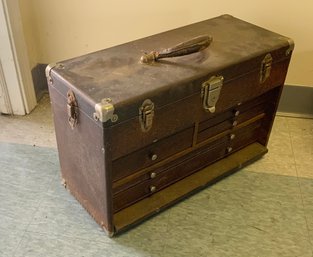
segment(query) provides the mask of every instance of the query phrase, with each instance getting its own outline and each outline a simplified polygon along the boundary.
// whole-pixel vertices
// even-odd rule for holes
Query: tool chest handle
[[[213,39],[212,36],[206,35],[202,35],[181,43],[173,47],[169,48],[166,49],[159,52],[157,51],[153,51],[149,53],[145,53],[140,59],[141,63],[143,63],[147,64],[152,63],[160,59],[165,58],[181,56],[187,55],[201,51],[208,47],[211,43]]]

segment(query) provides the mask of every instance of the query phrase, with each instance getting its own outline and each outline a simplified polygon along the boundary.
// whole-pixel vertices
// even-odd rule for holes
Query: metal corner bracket
[[[95,104],[95,112],[93,115],[93,116],[96,121],[105,122],[109,120],[111,120],[111,122],[115,122],[119,119],[118,118],[117,114],[114,114],[114,106],[111,99],[109,98],[105,98],[99,103]]]
[[[61,63],[51,63],[46,67],[45,72],[45,73],[48,83],[48,84],[52,84],[53,82],[51,75],[51,70],[54,68],[59,68],[63,69],[64,67],[65,66]]]
[[[289,47],[286,51],[286,56],[290,55],[291,53],[294,49],[295,43],[294,45],[294,40],[290,38],[287,39],[287,40],[289,44]]]

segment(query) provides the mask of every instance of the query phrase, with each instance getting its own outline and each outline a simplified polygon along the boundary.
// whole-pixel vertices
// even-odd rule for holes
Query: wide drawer
[[[168,165],[162,169],[157,170],[153,172],[155,176],[151,177],[151,173],[147,174],[147,179],[130,188],[119,192],[114,195],[113,202],[113,207],[115,212],[128,206],[139,200],[152,194],[177,181],[191,174],[217,160],[221,158],[225,155],[225,150],[228,143],[227,136],[212,143],[201,150],[193,154],[189,155],[189,158],[184,158],[184,160],[177,164],[177,160],[173,165]]]
[[[174,154],[184,150],[192,146],[193,134],[194,128],[192,127],[176,134],[156,142],[142,149],[113,161],[112,176],[114,181],[118,180],[135,172],[140,169],[142,169],[161,161]]]

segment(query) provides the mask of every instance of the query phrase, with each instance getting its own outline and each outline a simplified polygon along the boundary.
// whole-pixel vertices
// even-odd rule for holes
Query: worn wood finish
[[[207,147],[200,152],[191,156],[175,165],[170,165],[162,170],[155,171],[156,177],[144,181],[130,188],[119,193],[114,196],[113,201],[114,210],[117,211],[128,206],[137,201],[153,193],[161,190],[165,187],[197,171],[207,165],[223,157],[225,153],[227,142],[226,140],[220,140],[221,142],[210,147]],[[153,187],[155,188],[153,192],[151,191]]]
[[[294,45],[290,39],[227,15],[223,16],[201,22],[66,61],[47,70],[47,75],[54,117],[62,175],[65,185],[70,191],[110,236],[124,230],[150,216],[255,160],[267,152],[266,148]],[[191,55],[159,60],[145,65],[139,61],[142,53],[173,46],[197,36],[207,34],[214,38],[209,47]],[[208,93],[204,93],[203,86],[207,86],[212,77],[223,77],[222,87],[213,114],[209,111],[203,99]],[[149,124],[148,129],[142,123],[144,119],[143,110],[147,102],[153,103],[153,116],[146,119]],[[272,64],[264,65],[265,56]]]
[[[62,175],[64,186],[70,190],[70,191],[98,223],[102,227],[108,231],[113,231],[112,214],[112,202],[107,200],[111,198],[111,188],[109,166],[107,160],[111,157],[101,149],[105,148],[104,142],[109,143],[104,137],[109,134],[95,123],[90,121],[90,118],[82,112],[79,113],[79,125],[76,129],[72,130],[68,123],[67,108],[67,99],[57,91],[55,87],[49,87],[50,96],[53,102],[52,106],[56,132],[59,156]],[[56,88],[58,82],[55,83]],[[91,143],[83,143],[85,142],[93,142]]]
[[[254,143],[243,149],[227,157],[222,159],[194,174],[162,190],[151,196],[142,200],[137,203],[114,214],[114,223],[117,231],[122,231],[137,223],[141,222],[148,217],[153,215],[170,206],[174,203],[197,192],[198,190],[202,189],[208,185],[213,183],[226,176],[247,165],[261,157],[267,152],[267,148],[258,143]]]
[[[113,170],[112,168],[113,181],[115,181],[133,173],[140,169],[150,166],[176,153],[184,150],[192,146],[192,141],[194,128],[193,127],[166,138],[159,141],[154,142],[149,146],[139,150],[135,152],[113,161]]]
[[[271,89],[282,84],[284,81],[289,61],[285,60],[273,65],[270,78],[263,84],[259,86],[259,70],[254,71],[223,85],[220,97],[224,101],[218,101],[216,108],[216,114],[207,113],[203,109],[200,96],[200,91],[196,94],[168,105],[158,110],[155,114],[154,121],[154,125],[148,133],[142,133],[138,116],[128,121],[112,126],[112,141],[115,142],[112,146],[112,158],[116,159],[128,154],[153,143],[153,141],[163,138],[178,132],[183,128],[187,128],[193,126],[196,121],[206,120],[215,115],[238,105],[238,103],[242,103],[261,95]],[[137,140],[129,140],[135,138]],[[218,74],[224,74],[220,72]],[[254,85],[258,85],[256,88]]]

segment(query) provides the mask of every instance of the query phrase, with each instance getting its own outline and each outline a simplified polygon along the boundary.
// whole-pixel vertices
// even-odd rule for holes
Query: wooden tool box
[[[122,231],[242,167],[267,153],[267,144],[294,45],[292,40],[228,15],[218,17],[100,51],[48,66],[46,71],[53,110],[63,183],[100,225],[111,235]]]

